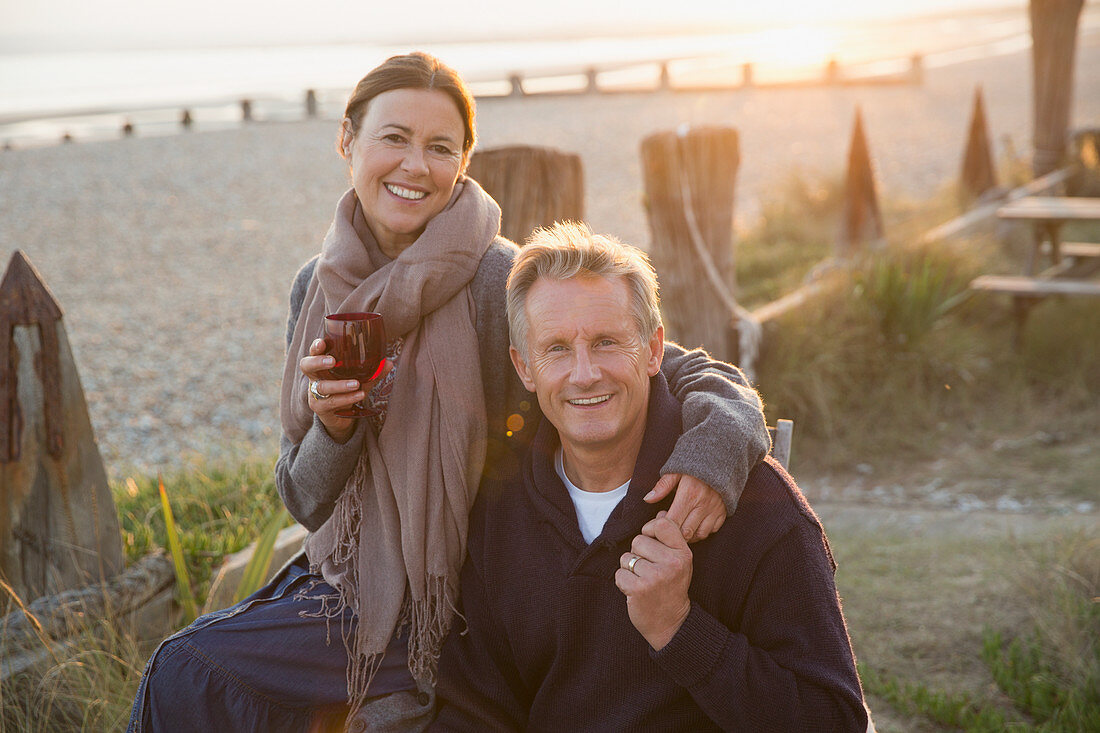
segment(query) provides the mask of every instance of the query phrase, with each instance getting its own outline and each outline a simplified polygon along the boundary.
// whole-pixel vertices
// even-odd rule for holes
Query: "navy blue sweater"
[[[692,546],[691,612],[673,640],[656,653],[630,622],[624,597],[613,582],[619,559],[644,524],[669,503],[652,505],[642,502],[681,431],[679,408],[660,374],[653,379],[647,428],[628,493],[590,546],[582,538],[572,503],[552,464],[559,436],[544,418],[520,477],[483,484],[471,518],[468,559],[463,571],[460,610],[469,628],[458,617],[443,651],[437,690],[442,708],[435,729],[479,731],[489,730],[606,731],[630,730],[863,731],[868,724],[851,648],[834,583],[835,568],[821,524],[788,474],[769,457],[753,469],[737,510],[716,534]]]

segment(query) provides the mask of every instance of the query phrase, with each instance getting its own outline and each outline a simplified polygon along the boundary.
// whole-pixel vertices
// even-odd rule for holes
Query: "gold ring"
[[[626,569],[630,572],[634,573],[634,568],[640,557],[635,555],[627,562]]]
[[[315,399],[322,400],[327,399],[330,395],[321,394],[318,390],[318,386],[319,382],[316,380],[310,380],[309,392]]]

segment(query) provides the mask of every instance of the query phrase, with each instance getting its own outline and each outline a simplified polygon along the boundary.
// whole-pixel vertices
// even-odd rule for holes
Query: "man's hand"
[[[658,516],[644,525],[641,533],[634,538],[630,552],[622,555],[615,579],[617,587],[626,595],[629,619],[654,650],[660,650],[671,640],[688,615],[690,608],[688,593],[692,572],[692,553],[678,527],[663,510]]]
[[[691,475],[673,473],[663,475],[652,490],[644,498],[645,502],[654,503],[660,501],[675,488],[676,492],[673,502],[668,511],[668,516],[680,529],[685,539],[691,543],[704,539],[719,529],[723,524],[727,516],[726,507],[720,495],[707,484]]]

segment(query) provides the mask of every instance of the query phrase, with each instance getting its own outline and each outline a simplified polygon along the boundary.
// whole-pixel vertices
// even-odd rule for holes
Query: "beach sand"
[[[103,456],[112,476],[167,469],[196,456],[218,457],[230,446],[270,451],[277,447],[279,383],[282,375],[287,293],[296,269],[318,250],[338,198],[348,184],[345,168],[335,152],[335,119],[252,125],[235,130],[125,139],[2,152],[0,156],[0,256],[5,264],[15,248],[28,254],[61,304]],[[1030,148],[1030,59],[1026,52],[928,70],[923,86],[768,89],[700,93],[672,92],[486,99],[479,103],[480,146],[520,143],[550,146],[581,154],[585,169],[587,217],[594,227],[644,247],[648,246],[638,151],[644,135],[686,124],[734,125],[742,137],[737,211],[750,220],[762,201],[795,169],[829,177],[842,173],[856,106],[862,110],[883,196],[925,197],[951,181],[959,168],[975,85],[982,84],[996,155],[1000,155],[1006,135],[1024,155]],[[1073,125],[1100,126],[1100,33],[1080,39]]]

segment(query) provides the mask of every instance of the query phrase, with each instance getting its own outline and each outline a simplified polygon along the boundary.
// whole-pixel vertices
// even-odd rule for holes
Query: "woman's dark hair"
[[[464,137],[462,145],[463,159],[467,158],[475,142],[475,103],[469,90],[457,72],[433,56],[422,52],[415,52],[404,55],[393,56],[372,70],[358,82],[348,101],[344,116],[351,124],[351,134],[355,134],[370,101],[384,92],[402,89],[438,90],[448,95],[456,105],[464,124]],[[345,125],[342,123],[338,137],[338,150],[344,150]]]

